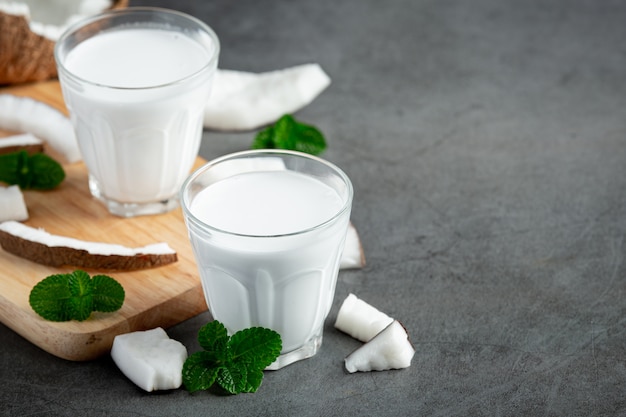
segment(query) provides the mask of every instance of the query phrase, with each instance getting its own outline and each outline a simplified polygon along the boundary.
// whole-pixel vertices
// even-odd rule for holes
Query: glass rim
[[[220,50],[220,44],[219,39],[213,29],[201,20],[184,12],[158,7],[133,6],[120,9],[111,9],[79,20],[68,26],[55,43],[54,50],[54,56],[59,72],[74,80],[80,81],[82,83],[102,88],[120,91],[132,91],[158,89],[182,83],[199,76],[207,71],[216,71]],[[115,16],[136,14],[140,15],[149,13],[156,13],[178,17],[183,19],[196,25],[210,37],[213,47],[209,52],[209,58],[206,64],[194,72],[176,80],[164,83],[139,87],[132,87],[116,86],[92,81],[79,76],[68,70],[61,56],[61,49],[65,40],[80,29],[96,22],[111,18]]]
[[[179,201],[184,214],[185,220],[210,231],[222,234],[236,237],[255,238],[263,239],[272,238],[282,238],[301,235],[320,229],[335,222],[347,211],[351,209],[354,192],[353,186],[351,181],[345,172],[336,165],[326,160],[316,156],[302,152],[289,150],[277,149],[256,149],[231,153],[208,161],[189,175],[181,187]],[[222,229],[211,225],[199,219],[190,209],[186,191],[190,188],[192,183],[206,171],[224,161],[249,157],[254,155],[261,156],[282,155],[286,155],[298,158],[307,159],[324,165],[336,174],[346,186],[347,192],[347,197],[343,203],[342,207],[335,212],[331,217],[313,226],[303,229],[287,233],[273,234],[254,234],[240,233]]]

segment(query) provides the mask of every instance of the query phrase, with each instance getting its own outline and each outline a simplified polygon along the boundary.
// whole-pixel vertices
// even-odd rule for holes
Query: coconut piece
[[[343,302],[338,313],[334,326],[338,329],[363,342],[368,342],[391,323],[395,320],[354,295],[350,293]]]
[[[344,361],[346,370],[351,373],[357,372],[380,371],[406,368],[410,366],[415,350],[409,339],[408,334],[400,322],[395,320],[372,339],[347,356]]]
[[[79,19],[96,14],[109,8],[122,8],[128,6],[128,0],[85,0],[43,1],[30,0],[18,2],[0,2],[0,63],[0,84],[11,84],[47,80],[57,76],[57,70],[54,58],[54,45],[61,33],[71,24]]]
[[[204,126],[211,129],[240,131],[252,129],[275,122],[283,115],[294,112],[308,104],[324,90],[331,82],[329,77],[318,64],[311,63],[263,73],[254,73],[239,71],[219,69],[216,73],[210,97],[205,107],[204,116]]]
[[[360,240],[357,230],[352,223],[349,224],[343,251],[340,263],[340,269],[356,269],[364,267],[366,263],[364,252]]]
[[[40,101],[27,97],[20,97],[9,94],[0,94],[0,129],[30,133],[43,140],[51,149],[51,154],[56,154],[64,162],[71,163],[81,161],[81,155],[70,119],[56,109]]]
[[[43,152],[43,142],[32,134],[30,133],[24,133],[0,138],[0,154],[5,154],[23,150],[31,154]]]
[[[0,60],[3,64],[0,68],[0,84],[7,84],[40,81],[55,77],[57,73],[55,60],[53,55],[54,47],[54,41],[31,31],[28,21],[27,7],[13,6],[8,6],[0,10]]]
[[[188,355],[186,348],[179,342],[170,338],[162,328],[158,327],[152,330],[140,331],[119,335],[114,338],[111,353],[112,358],[123,374],[138,386],[146,391],[177,389],[182,385],[182,371],[183,365]]]
[[[177,254],[165,243],[158,243],[136,248],[130,248],[122,245],[97,242],[92,242],[51,234],[42,229],[37,229],[14,221],[0,222],[0,245],[5,251],[40,264],[58,267],[64,265],[97,270],[135,270],[162,266],[177,261]]]
[[[22,221],[28,219],[28,213],[22,192],[17,185],[6,187],[0,187],[0,222],[12,220],[13,221]]]

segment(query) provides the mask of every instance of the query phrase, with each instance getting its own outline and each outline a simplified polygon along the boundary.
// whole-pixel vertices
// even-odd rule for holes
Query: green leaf
[[[120,284],[112,278],[103,275],[92,278],[84,271],[77,270],[69,274],[60,274],[48,276],[33,287],[29,296],[29,302],[34,311],[45,319],[52,321],[66,321],[74,319],[80,321],[86,320],[94,310],[99,311],[111,312],[120,308],[124,299],[124,291]]]
[[[198,335],[198,340],[202,348],[206,351],[214,355],[214,360],[218,363],[229,361],[229,353],[227,346],[229,339],[226,328],[221,322],[215,320],[208,323],[201,328]]]
[[[258,132],[251,146],[252,149],[270,149],[275,148],[272,138],[273,136],[273,127],[269,127],[259,132]]]
[[[315,155],[321,154],[326,148],[326,142],[322,133],[315,127],[297,121],[290,115],[284,115],[272,125],[259,132],[256,136],[251,147],[254,149],[283,149],[294,150]]]
[[[29,162],[31,169],[32,177],[30,183],[30,188],[38,190],[46,190],[55,188],[65,179],[65,173],[61,165],[47,155],[42,153],[38,153],[31,156]]]
[[[232,394],[237,394],[245,391],[248,371],[246,365],[241,363],[230,363],[220,367],[218,372],[217,381],[218,385],[229,393]]]
[[[68,275],[68,284],[71,296],[68,302],[71,313],[73,319],[80,321],[86,320],[91,314],[93,310],[93,295],[91,278],[85,271],[77,270]]]
[[[254,327],[239,331],[232,336],[229,342],[229,347],[232,353],[233,361],[239,363],[244,363],[252,369],[263,369],[270,365],[278,356],[282,348],[282,342],[279,334],[270,329],[259,327]]]
[[[264,374],[262,369],[248,369],[246,383],[244,387],[241,392],[251,393],[256,392],[261,385],[263,378]]]
[[[217,377],[219,368],[213,360],[212,355],[204,351],[200,351],[189,356],[185,361],[183,365],[182,376],[185,387],[189,392],[193,392],[201,390],[208,390],[213,384]]]
[[[6,154],[0,155],[0,181],[13,185],[14,184],[18,185],[23,188],[21,183],[22,171],[22,167],[27,164],[28,155],[26,151],[19,151]]]
[[[312,126],[300,124],[296,127],[297,131],[297,136],[301,138],[296,144],[295,150],[306,153],[317,155],[321,154],[327,146],[323,135],[318,129]]]
[[[92,277],[93,303],[93,311],[106,312],[111,312],[116,311],[122,307],[125,297],[125,293],[124,289],[120,283],[111,277],[104,275],[96,275]]]
[[[295,119],[291,115],[286,115],[282,117],[274,124],[272,140],[275,148],[296,150],[297,140],[296,132],[297,132]]]
[[[72,314],[68,302],[71,296],[69,287],[67,274],[60,274],[56,275],[52,275],[44,279],[34,286],[29,296],[29,303],[35,312],[45,319],[52,321],[67,321],[72,319]]]
[[[256,392],[261,384],[263,377],[263,370],[277,358],[282,348],[282,342],[279,334],[273,330],[257,327],[242,330],[229,337],[223,324],[216,320],[202,327],[199,332],[198,339],[204,350],[190,355],[185,362],[183,368],[183,381],[186,388],[191,392],[209,389],[215,382],[227,392],[232,394]]]
[[[23,189],[30,189],[45,190],[57,187],[65,179],[65,173],[61,165],[46,154],[40,153],[30,155],[24,150],[23,150],[1,155],[0,156],[0,181],[10,184],[14,184]]]

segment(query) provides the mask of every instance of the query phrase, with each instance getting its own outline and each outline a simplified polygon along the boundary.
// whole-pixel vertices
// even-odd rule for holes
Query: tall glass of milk
[[[276,150],[254,150],[227,155],[207,163],[188,177],[181,190],[181,203],[206,300],[213,317],[223,323],[230,333],[255,326],[273,329],[282,336],[282,354],[268,369],[279,369],[295,361],[314,356],[321,346],[324,322],[333,301],[340,260],[349,223],[353,194],[352,184],[344,172],[334,165],[317,157],[297,152]]]
[[[156,8],[131,7],[97,15],[78,22],[61,35],[55,47],[55,57],[64,98],[76,133],[79,146],[89,174],[89,187],[92,195],[103,201],[111,213],[126,217],[167,212],[177,206],[180,187],[190,172],[198,153],[202,132],[203,111],[211,90],[211,83],[217,67],[220,44],[214,31],[200,20],[179,12]]]

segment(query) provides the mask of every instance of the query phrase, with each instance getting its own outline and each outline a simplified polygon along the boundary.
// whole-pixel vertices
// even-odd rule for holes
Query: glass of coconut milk
[[[328,314],[333,300],[340,260],[349,223],[353,194],[352,184],[344,172],[334,165],[317,157],[297,152],[277,150],[254,150],[227,155],[207,163],[192,174],[184,183],[181,192],[181,203],[207,303],[213,317],[223,323],[230,333],[256,326],[273,329],[282,336],[282,355],[267,369],[279,369],[293,362],[315,355],[321,345],[324,321]]]
[[[200,20],[179,12],[156,8],[131,7],[97,15],[78,22],[61,35],[55,47],[55,57],[64,98],[72,120],[81,152],[89,174],[89,185],[92,195],[103,201],[111,213],[125,217],[166,212],[178,206],[178,196],[181,185],[190,172],[198,153],[202,133],[203,111],[211,90],[211,83],[217,67],[220,44],[214,31]]]

